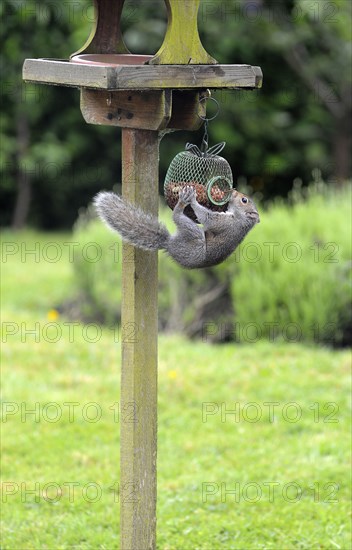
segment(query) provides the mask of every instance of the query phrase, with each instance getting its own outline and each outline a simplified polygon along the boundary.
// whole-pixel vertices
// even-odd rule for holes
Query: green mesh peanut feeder
[[[204,120],[204,132],[202,144],[200,148],[190,143],[186,143],[186,148],[173,159],[166,174],[164,186],[164,194],[167,205],[173,210],[177,203],[180,193],[187,185],[194,188],[199,204],[213,210],[222,212],[226,210],[233,186],[233,180],[231,168],[227,160],[219,155],[226,145],[224,141],[208,148],[208,122],[216,118],[220,111],[218,102],[213,97],[204,97],[200,102],[210,99],[216,103],[218,109],[216,114],[210,118],[198,117]],[[191,207],[187,206],[184,213],[194,221],[198,221]]]
[[[190,144],[186,144],[186,150],[178,154],[172,161],[166,175],[164,187],[164,193],[166,202],[171,209],[174,209],[178,201],[180,191],[186,186],[191,186],[195,189],[198,203],[212,210],[223,211],[227,210],[227,205],[233,185],[233,178],[231,169],[227,161],[216,153],[221,151],[226,143],[221,143],[214,146],[207,151],[202,153],[197,146]],[[192,219],[196,219],[191,207],[187,207],[184,212]]]
[[[212,210],[219,211],[225,211],[233,188],[233,177],[230,165],[225,158],[218,155],[224,148],[226,144],[225,141],[208,148],[208,137],[207,124],[210,119],[205,119],[205,123],[204,134],[201,148],[189,143],[186,144],[185,151],[180,152],[172,161],[167,172],[164,185],[164,193],[166,202],[171,209],[174,209],[178,201],[180,191],[186,186],[190,186],[194,188],[196,192],[197,201],[202,205]],[[196,222],[197,220],[192,209],[189,205],[185,210],[185,214]]]

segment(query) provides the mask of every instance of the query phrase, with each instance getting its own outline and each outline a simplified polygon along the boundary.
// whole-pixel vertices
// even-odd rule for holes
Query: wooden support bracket
[[[86,122],[92,124],[158,131],[166,129],[183,130],[196,130],[202,125],[202,118],[206,113],[206,103],[199,100],[208,95],[206,91],[197,92],[185,91],[181,92],[168,90],[164,91],[117,91],[111,92],[83,89],[81,91],[81,100],[80,104],[83,117]]]
[[[196,91],[184,90],[172,90],[172,111],[170,120],[167,126],[168,129],[177,130],[183,130],[194,131],[199,129],[203,123],[203,120],[206,115],[206,101],[200,102],[204,97],[209,97],[209,91],[207,90]]]
[[[80,104],[82,113],[85,121],[91,124],[95,124],[149,130],[162,130],[166,127],[171,117],[171,91],[150,91],[146,92],[130,91],[110,92],[84,89],[81,89],[81,100]]]

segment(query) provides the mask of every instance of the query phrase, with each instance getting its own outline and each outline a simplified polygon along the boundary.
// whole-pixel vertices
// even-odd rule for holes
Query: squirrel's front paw
[[[195,189],[191,186],[185,186],[182,190],[179,195],[179,199],[182,203],[186,205],[190,204],[196,200],[196,194]]]

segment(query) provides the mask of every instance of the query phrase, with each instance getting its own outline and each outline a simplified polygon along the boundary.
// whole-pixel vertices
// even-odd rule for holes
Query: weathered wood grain
[[[129,53],[122,36],[121,29],[121,14],[125,0],[94,0],[94,20],[92,30],[88,39],[81,49],[71,55],[71,57],[78,54],[87,53]]]
[[[206,114],[206,102],[200,102],[200,98],[208,96],[206,91],[196,92],[185,90],[180,91],[176,90],[120,91],[105,91],[82,88],[80,106],[83,117],[86,122],[92,124],[151,130],[162,130],[166,128],[176,130],[187,130],[191,131],[199,129]]]
[[[68,86],[110,90],[121,90],[125,89],[136,90],[179,89],[200,89],[204,88],[219,89],[260,88],[262,84],[262,73],[260,68],[247,65],[130,65],[112,67],[101,65],[87,65],[66,61],[47,59],[26,59],[23,68],[23,77],[26,81]]]
[[[158,281],[157,252],[146,252],[124,243],[123,250],[122,281],[122,360],[121,393],[121,477],[120,485],[121,543],[122,550],[148,550],[155,549],[156,528],[156,470],[157,448],[157,333],[158,329],[157,314]],[[149,212],[157,216],[158,202],[158,132],[140,130],[122,129],[123,197]]]
[[[23,78],[25,81],[62,86],[79,87],[85,87],[95,89],[108,89],[108,74],[107,67],[101,65],[87,66],[82,64],[74,63],[65,60],[53,59],[25,59],[23,67]]]
[[[171,90],[159,91],[110,91],[91,90],[82,88],[80,106],[85,121],[92,124],[151,130],[162,130],[167,126],[171,116],[171,98],[172,94]]]

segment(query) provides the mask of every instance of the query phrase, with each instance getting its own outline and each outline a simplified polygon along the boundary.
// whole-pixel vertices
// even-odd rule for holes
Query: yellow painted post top
[[[200,0],[165,0],[167,8],[168,18],[167,29],[163,44],[157,53],[149,63],[152,64],[215,64],[218,62],[208,54],[201,43],[198,30],[198,13],[200,4]]]

